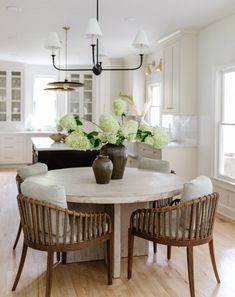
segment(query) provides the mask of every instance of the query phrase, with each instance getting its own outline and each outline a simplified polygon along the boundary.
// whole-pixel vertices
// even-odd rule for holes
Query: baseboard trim
[[[231,221],[235,222],[235,209],[232,209],[227,206],[220,204],[218,206],[217,214],[225,219],[227,219]]]

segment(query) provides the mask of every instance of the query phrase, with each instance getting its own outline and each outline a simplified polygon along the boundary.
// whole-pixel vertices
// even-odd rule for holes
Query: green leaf
[[[100,145],[101,141],[100,139],[95,139],[93,146],[96,148],[97,147]]]
[[[76,122],[76,124],[79,126],[84,124],[80,121],[80,120],[79,116],[74,116],[74,118]]]
[[[99,133],[96,131],[92,131],[88,133],[87,135],[88,139],[90,136],[94,137],[92,136],[97,136]]]

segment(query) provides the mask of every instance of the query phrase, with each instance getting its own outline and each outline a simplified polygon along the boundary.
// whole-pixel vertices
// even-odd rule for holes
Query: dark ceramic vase
[[[110,182],[111,177],[113,169],[113,165],[111,161],[107,155],[98,155],[96,159],[93,162],[92,166],[96,181],[97,184],[106,184]]]
[[[104,155],[108,155],[113,164],[113,172],[111,178],[112,179],[122,179],[123,177],[124,172],[128,156],[128,153],[126,148],[124,145],[120,145],[106,144],[101,148],[100,153]]]

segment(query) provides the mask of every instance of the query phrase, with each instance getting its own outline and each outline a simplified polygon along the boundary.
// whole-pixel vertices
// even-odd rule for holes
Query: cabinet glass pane
[[[21,73],[19,72],[11,72],[11,85],[12,89],[20,89],[21,87]]]
[[[76,114],[80,114],[80,93],[78,92],[71,92],[70,95],[70,113]]]
[[[90,92],[84,91],[84,102],[87,103],[92,102],[92,92]]]
[[[2,88],[6,89],[6,72],[1,71],[0,74],[0,87],[2,90]]]
[[[6,121],[6,113],[4,113],[0,112],[0,121]]]
[[[6,98],[7,80],[7,75],[6,71],[0,71],[0,121],[6,121],[7,117],[7,105]]]
[[[78,82],[79,82],[80,76],[79,74],[71,74],[71,81]]]
[[[21,99],[21,90],[19,89],[20,90],[16,90],[12,89],[12,101],[20,101]]]
[[[84,80],[84,90],[89,91],[87,90],[92,91],[92,80]]]
[[[92,121],[92,115],[85,115],[82,117],[88,121]]]
[[[21,72],[18,72],[14,71],[12,72],[11,73],[11,101],[10,110],[11,114],[10,117],[11,121],[16,122],[21,121]]]

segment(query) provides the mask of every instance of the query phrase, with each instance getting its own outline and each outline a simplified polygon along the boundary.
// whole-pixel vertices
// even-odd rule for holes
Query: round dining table
[[[126,168],[123,179],[112,180],[107,184],[97,184],[93,172],[92,167],[83,167],[81,168],[72,168],[51,170],[44,174],[29,177],[26,179],[44,185],[61,185],[65,187],[67,201],[73,204],[86,204],[90,207],[93,205],[103,205],[105,211],[111,214],[113,222],[114,236],[114,266],[113,275],[115,278],[120,277],[121,267],[121,257],[127,255],[127,235],[130,215],[135,209],[149,206],[149,202],[160,199],[179,195],[182,191],[185,180],[177,175],[169,173],[162,173],[154,171],[132,168]]]

